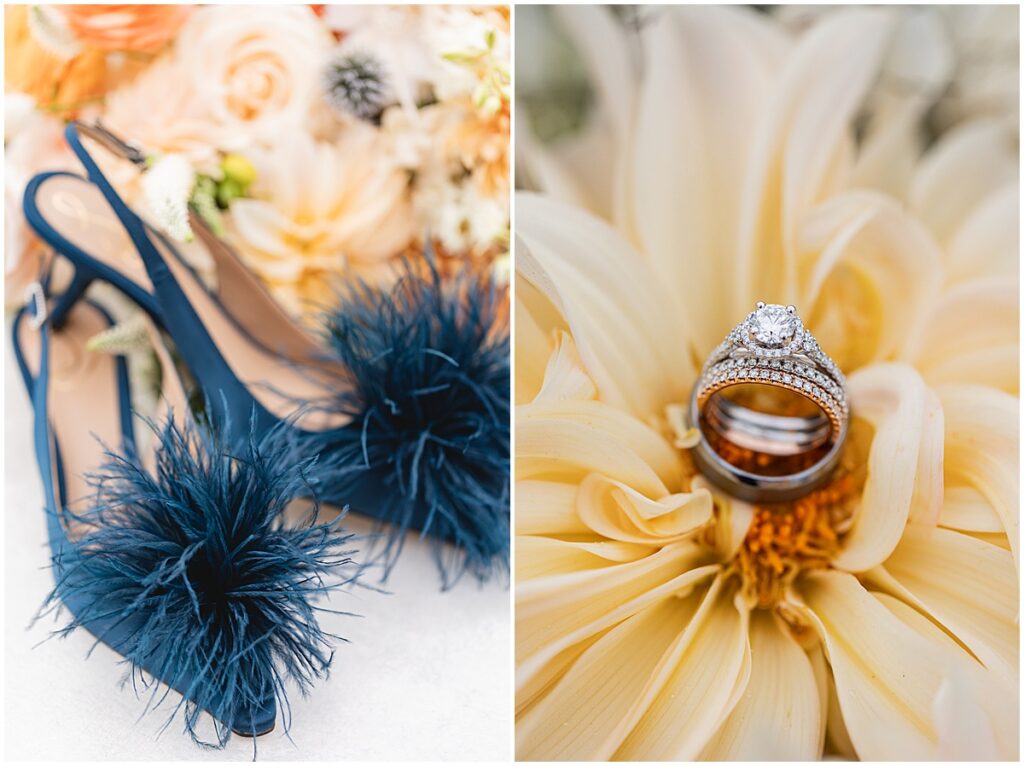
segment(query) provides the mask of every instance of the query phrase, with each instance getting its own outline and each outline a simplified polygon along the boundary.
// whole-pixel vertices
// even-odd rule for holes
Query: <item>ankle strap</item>
[[[146,166],[146,157],[140,147],[119,137],[108,129],[97,119],[92,125],[78,121],[73,121],[69,126],[69,130],[73,125],[76,132],[85,135],[94,140],[115,155],[128,160],[138,166]]]

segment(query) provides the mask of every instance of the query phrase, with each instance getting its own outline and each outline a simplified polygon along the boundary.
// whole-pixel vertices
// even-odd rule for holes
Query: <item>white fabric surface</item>
[[[452,591],[442,594],[428,545],[412,536],[387,585],[391,595],[360,590],[332,597],[331,608],[359,613],[361,618],[323,615],[321,625],[351,642],[338,644],[330,679],[317,685],[307,699],[293,693],[291,742],[280,727],[258,740],[259,760],[511,760],[512,748],[511,640],[509,590],[501,583],[479,587],[475,581],[464,581]],[[162,733],[174,695],[160,709],[140,718],[146,703],[119,683],[125,672],[117,654],[101,644],[85,659],[93,640],[83,631],[37,645],[58,623],[46,618],[26,629],[51,586],[41,489],[31,441],[31,409],[9,347],[5,352],[5,700],[6,760],[250,760],[253,740],[234,737],[225,752],[200,750],[183,732],[180,716]],[[368,525],[351,523],[352,531],[367,531]]]

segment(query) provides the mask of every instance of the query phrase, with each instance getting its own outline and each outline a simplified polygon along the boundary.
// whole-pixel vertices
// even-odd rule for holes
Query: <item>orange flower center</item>
[[[748,603],[759,608],[771,608],[783,598],[788,587],[802,570],[826,568],[839,551],[841,536],[849,527],[861,483],[856,473],[841,470],[829,485],[793,502],[755,507],[753,520],[735,560],[736,569],[742,581],[743,592]]]

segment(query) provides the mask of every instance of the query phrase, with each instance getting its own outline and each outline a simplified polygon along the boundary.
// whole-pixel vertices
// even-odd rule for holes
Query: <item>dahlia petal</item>
[[[883,196],[858,191],[839,195],[807,214],[798,232],[800,293],[799,305],[808,306],[807,321],[819,342],[844,370],[892,358],[906,342],[908,332],[923,311],[936,300],[942,278],[937,267],[943,257],[931,235],[910,215]]]
[[[1016,753],[1019,745],[1017,722],[1018,703],[1014,680],[1016,676],[990,671],[979,671],[974,662],[963,663],[963,649],[919,611],[902,600],[883,594],[874,595],[894,615],[953,658],[945,667],[946,671],[933,701],[932,714],[938,736],[937,760],[963,760],[967,761],[1006,760],[1004,753]]]
[[[583,368],[571,336],[567,333],[560,332],[556,341],[554,351],[545,369],[543,384],[534,401],[583,400],[591,400],[596,398],[597,392],[593,382]]]
[[[550,689],[568,670],[582,654],[608,632],[609,628],[605,628],[559,652],[538,668],[521,684],[517,686],[515,716],[519,717],[533,709]]]
[[[521,480],[516,482],[516,506],[515,523],[517,533],[521,535],[569,535],[586,533],[589,529],[579,517],[576,511],[577,485],[569,483],[537,480]]]
[[[936,451],[930,444],[922,448],[923,437],[937,438],[938,434],[924,427],[926,411],[927,391],[919,375],[909,366],[897,364],[881,364],[862,369],[849,378],[848,385],[853,413],[873,424],[875,431],[868,458],[868,473],[854,525],[845,539],[843,549],[833,561],[835,567],[849,571],[863,571],[883,562],[898,544],[909,515],[919,476],[932,477],[935,467],[920,467],[921,456],[936,459]]]
[[[927,634],[899,618],[885,606],[889,597],[870,594],[852,575],[832,571],[809,574],[798,585],[809,609],[806,614],[814,622],[824,642],[835,677],[836,687],[843,718],[858,756],[864,760],[940,760],[940,736],[933,713],[937,695],[947,676],[959,672],[969,679],[986,716],[1007,740],[1000,745],[1008,751],[1017,726],[1007,727],[1006,695],[1000,692],[994,674],[988,673],[968,654],[937,629]]]
[[[978,204],[993,191],[1016,179],[1018,163],[1013,135],[1002,125],[994,121],[978,119],[948,131],[923,158],[917,170],[910,194],[911,207],[942,244],[947,244]]]
[[[631,143],[631,178],[623,186],[631,190],[630,219],[624,229],[631,232],[661,278],[679,290],[681,304],[693,329],[695,352],[702,357],[712,350],[749,305],[738,305],[735,280],[740,216],[751,129],[762,112],[781,59],[781,40],[774,39],[775,45],[758,45],[768,25],[747,9],[696,7],[652,17],[643,31],[644,77],[640,87],[635,131]]]
[[[925,607],[928,613],[967,646],[985,665],[1016,677],[1018,668],[1018,614],[1019,600],[1016,570],[1010,552],[958,532],[909,524],[897,549],[884,563],[884,569]]]
[[[652,498],[669,494],[668,486],[679,486],[684,478],[679,455],[661,435],[635,418],[601,402],[540,402],[521,406],[517,409],[517,476],[524,479],[537,478],[580,481],[586,473],[597,472],[624,483]]]
[[[732,497],[714,487],[701,476],[697,475],[693,479],[691,485],[692,489],[706,489],[712,493],[717,511],[717,519],[714,528],[714,542],[715,550],[720,560],[727,561],[734,557],[745,539],[754,517],[754,507],[750,504]]]
[[[667,594],[682,592],[717,572],[718,566],[700,566],[703,557],[696,546],[681,543],[667,546],[655,553],[633,562],[612,565],[591,571],[584,571],[537,579],[519,584],[516,593],[516,645],[518,670],[517,685],[523,685],[549,661],[569,646],[617,623]]]
[[[981,493],[998,516],[1012,549],[1015,561],[1019,568],[1019,485],[1018,481],[1019,439],[1019,399],[999,391],[981,386],[949,386],[938,389],[945,415],[945,473],[947,486],[969,486]]]
[[[576,208],[528,193],[521,193],[516,197],[519,238],[524,245],[517,253],[517,270],[560,310],[571,331],[584,366],[597,385],[602,401],[645,418],[660,416],[666,401],[682,401],[695,377],[694,363],[684,351],[691,336],[680,311],[679,303],[653,273],[648,263],[608,224]]]
[[[782,761],[819,759],[822,751],[823,714],[817,681],[807,654],[775,621],[769,612],[761,611],[751,614],[750,629],[751,675],[743,696],[716,734],[700,754],[701,760],[765,760]]]
[[[713,587],[664,666],[667,676],[641,718],[615,754],[615,760],[695,760],[739,700],[750,676],[750,647],[748,639],[748,611],[740,604]]]
[[[940,526],[950,529],[973,533],[1003,534],[1003,523],[983,494],[973,487],[967,486],[957,486],[946,489],[938,522]]]
[[[664,673],[663,666],[699,608],[704,594],[696,592],[684,599],[668,597],[642,610],[609,631],[583,654],[545,697],[516,723],[517,759],[524,760],[609,760],[643,712],[643,703],[656,679]]]
[[[610,157],[618,153],[609,127],[596,120],[590,122],[570,137],[563,138],[551,147],[535,138],[526,118],[528,107],[524,104],[516,104],[516,182],[525,188],[572,205],[609,221],[613,220],[613,196],[617,199],[622,197],[608,164],[592,162],[594,156]]]
[[[561,23],[561,28],[577,48],[597,98],[596,108],[584,131],[558,143],[556,151],[548,151],[544,146],[530,146],[525,154],[529,168],[543,179],[541,188],[561,200],[579,205],[611,221],[622,222],[626,187],[622,182],[630,155],[624,151],[624,143],[630,130],[637,85],[637,68],[626,29],[606,7],[578,5],[574,6],[555,6],[554,11]],[[593,162],[594,156],[611,158],[610,162]]]
[[[907,350],[907,356],[929,384],[972,383],[991,386],[1013,394],[1019,391],[1019,292],[1017,284],[1002,277],[981,279],[958,285],[945,294],[922,319],[919,333]],[[982,317],[985,321],[964,321],[964,317]]]
[[[835,685],[835,679],[824,653],[820,641],[808,653],[817,682],[822,705],[823,727],[821,734],[823,747],[847,760],[856,760],[856,752],[851,741],[842,716]]]
[[[937,395],[931,389],[925,388],[924,395],[924,410],[920,446],[914,490],[908,517],[910,521],[933,526],[937,524],[944,496],[944,476],[943,472],[944,450],[944,420],[941,403]]]
[[[1020,239],[1019,233],[1020,196],[1018,183],[1012,182],[990,193],[972,209],[969,215],[959,226],[952,238],[947,249],[948,260],[946,272],[947,283],[956,283],[979,277],[996,275],[1017,277],[1019,270]]]
[[[857,157],[850,184],[855,188],[875,190],[903,202],[908,195],[920,149],[920,126],[922,117],[929,105],[929,98],[908,96],[904,102],[890,107],[879,125],[871,124]]]
[[[650,547],[615,541],[576,542],[536,536],[517,537],[516,574],[517,582],[524,583],[534,579],[545,578],[603,568],[610,564],[635,561],[650,554]]]
[[[516,367],[515,382],[515,401],[520,404],[532,401],[542,387],[545,373],[553,347],[553,332],[544,324],[546,315],[553,314],[550,305],[543,295],[519,277],[514,292],[516,325],[514,338]]]
[[[273,263],[280,261],[287,261],[294,258],[294,253],[288,249],[281,234],[290,224],[283,213],[274,207],[260,200],[236,199],[231,205],[231,217],[235,227],[240,231],[247,245],[246,251],[251,249],[267,255],[263,257]]]
[[[555,5],[555,12],[563,23],[561,27],[577,47],[589,75],[588,79],[597,96],[602,115],[610,124],[614,133],[620,137],[628,133],[636,82],[637,68],[632,57],[626,30],[609,9],[598,6],[581,6],[570,9]]]
[[[660,546],[686,537],[708,522],[712,516],[712,501],[710,493],[704,489],[668,495],[654,500],[624,484],[595,473],[587,476],[580,485],[577,500],[577,516],[595,533],[609,539]]]
[[[838,173],[849,154],[849,126],[877,72],[890,26],[888,14],[859,9],[833,13],[802,36],[785,62],[777,86],[768,99],[768,109],[754,129],[747,164],[747,182],[739,243],[740,261],[735,279],[741,306],[759,299],[789,303],[798,299],[794,245],[797,225],[806,212],[839,184]]]

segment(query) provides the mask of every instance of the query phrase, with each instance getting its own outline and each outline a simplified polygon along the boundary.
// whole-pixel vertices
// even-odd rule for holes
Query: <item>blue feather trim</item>
[[[435,554],[445,589],[467,572],[481,580],[509,571],[510,372],[508,320],[504,288],[496,286],[489,274],[467,268],[453,276],[441,276],[428,252],[425,271],[405,262],[396,283],[382,288],[357,279],[342,288],[336,307],[323,316],[324,331],[337,360],[351,373],[332,402],[321,405],[351,417],[351,425],[323,437],[319,452],[326,457],[320,472],[330,496],[342,498],[355,511],[366,513],[382,522],[370,562],[383,562],[385,579],[400,552],[406,532],[415,528],[436,541]]]
[[[340,533],[341,514],[332,523],[318,523],[315,503],[309,518],[293,524],[284,518],[287,505],[295,498],[311,496],[316,459],[301,460],[282,427],[236,451],[227,449],[222,438],[199,430],[190,419],[188,426],[150,424],[158,440],[155,468],[148,470],[136,455],[106,450],[104,465],[88,479],[96,490],[92,505],[85,512],[62,511],[63,519],[77,534],[53,560],[57,583],[40,612],[45,614],[68,602],[75,605],[71,623],[58,632],[61,636],[84,626],[103,640],[111,625],[128,634],[114,645],[130,665],[132,683],[152,690],[150,704],[160,704],[159,685],[145,680],[142,669],[185,695],[167,722],[184,706],[184,727],[196,742],[207,747],[224,747],[232,729],[248,730],[246,713],[275,701],[287,733],[291,721],[284,685],[292,681],[304,695],[314,680],[326,676],[333,656],[329,640],[339,638],[321,630],[314,601],[344,583],[339,568],[351,563],[350,535]],[[204,710],[215,718],[216,742],[202,742],[196,728]]]

